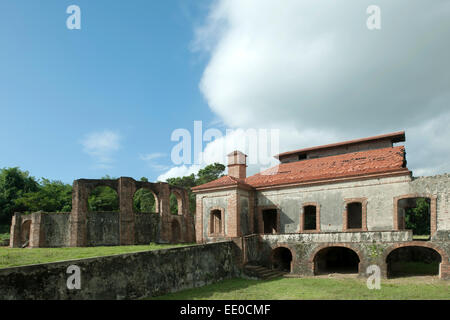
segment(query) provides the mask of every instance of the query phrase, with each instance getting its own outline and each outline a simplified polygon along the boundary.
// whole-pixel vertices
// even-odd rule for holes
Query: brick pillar
[[[186,242],[195,242],[195,232],[194,217],[192,213],[190,211],[190,206],[189,195],[187,191],[186,190],[183,194],[183,200],[185,204],[183,211],[184,219],[184,223],[186,230],[186,231],[185,235],[182,235],[182,239]]]
[[[119,178],[118,196],[119,194],[120,226],[120,245],[135,245],[135,231],[134,233],[135,219],[133,209],[133,198],[136,187],[135,186],[135,182],[132,178],[124,177]]]
[[[230,237],[240,237],[241,235],[240,229],[239,208],[239,196],[237,190],[234,190],[230,192],[228,200],[228,206],[227,210],[228,214],[226,224],[227,222],[227,232],[225,236]]]
[[[86,226],[86,217],[88,209],[87,205],[88,197],[88,190],[84,187],[80,181],[75,180],[73,184],[72,199],[72,210],[69,221],[70,225],[70,247],[82,247],[87,245]]]
[[[169,198],[170,194],[169,185],[165,183],[160,183],[160,243],[169,243],[171,240],[171,219],[170,221],[171,216]]]
[[[13,248],[20,248],[21,246],[21,214],[16,212],[12,218],[12,220],[10,232],[10,247]]]
[[[443,279],[450,279],[450,263],[444,262],[443,260],[440,265],[440,278]]]
[[[196,218],[195,222],[196,242],[199,243],[203,243],[204,239],[203,238],[203,200],[204,196],[202,195],[197,194],[196,197]]]
[[[37,213],[32,213],[32,218],[30,231],[29,246],[31,248],[38,248],[42,246],[43,244],[43,240],[41,236],[42,234],[41,229],[42,213],[40,212],[35,212]]]
[[[249,198],[248,213],[248,221],[249,225],[248,226],[248,230],[249,234],[252,234],[257,233],[255,229],[255,225],[254,221],[255,215],[255,196],[253,192],[251,191],[250,190],[248,200]]]

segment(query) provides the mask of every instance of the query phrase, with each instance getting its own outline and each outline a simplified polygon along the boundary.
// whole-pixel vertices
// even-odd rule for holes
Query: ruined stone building
[[[166,183],[154,183],[139,181],[125,177],[114,180],[98,180],[80,179],[73,182],[72,212],[62,213],[50,213],[38,212],[28,215],[17,213],[12,218],[10,247],[68,247],[130,245],[147,244],[151,242],[166,243],[195,242],[194,218],[189,211],[188,193],[185,189],[172,186]],[[88,197],[97,187],[109,187],[116,192],[119,204],[119,212],[90,212],[88,208]],[[133,205],[134,196],[139,189],[147,190],[152,193],[155,199],[155,212],[135,212]],[[171,194],[176,197],[178,213],[174,214],[170,211],[169,200]]]
[[[394,273],[403,260],[434,263],[437,273],[443,278],[450,278],[450,223],[449,202],[450,178],[448,174],[428,177],[414,177],[407,167],[405,147],[397,144],[405,141],[405,132],[398,132],[373,137],[282,153],[276,156],[281,163],[277,166],[247,178],[246,173],[246,155],[238,151],[228,154],[228,175],[192,189],[196,194],[196,242],[203,243],[231,239],[241,248],[243,263],[281,269],[295,274],[310,275],[341,271],[358,273],[365,276],[368,265],[375,264],[379,266],[384,277]],[[426,235],[416,235],[405,227],[412,218],[410,209],[415,207],[419,198],[428,205],[428,231]]]
[[[378,265],[384,277],[400,272],[406,263],[426,263],[442,278],[450,278],[450,223],[449,202],[450,178],[449,174],[427,177],[413,177],[407,166],[404,146],[397,144],[405,141],[405,132],[389,134],[282,153],[275,156],[281,164],[247,178],[246,171],[246,155],[238,151],[228,154],[228,175],[191,189],[196,195],[196,216],[189,212],[189,200],[187,191],[164,183],[153,183],[138,181],[125,177],[114,180],[76,180],[73,185],[72,212],[62,213],[49,213],[39,212],[28,215],[16,213],[12,221],[10,247],[68,247],[147,244],[151,242],[166,243],[207,243],[232,240],[240,269],[249,271],[251,267],[264,268],[302,275],[312,275],[336,272],[349,272],[365,275],[369,265]],[[90,212],[87,199],[97,187],[109,187],[117,193],[119,205],[117,212]],[[149,190],[155,198],[155,212],[137,213],[133,206],[133,199],[139,189]],[[422,230],[420,234],[408,227],[416,218],[417,206],[422,206]],[[176,197],[177,212],[170,212],[170,194]]]

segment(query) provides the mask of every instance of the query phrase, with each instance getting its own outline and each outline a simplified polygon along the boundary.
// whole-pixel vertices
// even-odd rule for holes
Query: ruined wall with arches
[[[83,179],[75,180],[73,184],[72,203],[72,213],[50,213],[38,212],[31,215],[15,214],[11,228],[11,247],[59,247],[68,246],[75,247],[109,245],[128,245],[147,244],[151,242],[168,243],[195,242],[194,220],[193,216],[189,211],[188,193],[185,189],[172,186],[166,183],[154,183],[139,181],[126,177],[113,180],[103,179]],[[88,204],[89,198],[93,191],[100,187],[108,187],[116,193],[118,201],[117,211],[93,212]],[[154,196],[154,203],[151,212],[142,212],[134,207],[134,199],[137,191],[142,189]],[[172,193],[177,199],[177,213],[171,213],[169,197]]]

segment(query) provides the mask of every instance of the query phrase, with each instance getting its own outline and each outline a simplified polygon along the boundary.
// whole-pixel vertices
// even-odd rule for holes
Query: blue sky
[[[450,172],[450,62],[448,58],[450,31],[450,2],[446,0],[351,0],[339,2],[326,0],[250,0],[129,0],[47,0],[43,1],[1,0],[0,5],[0,167],[19,166],[37,178],[45,177],[71,183],[74,179],[113,176],[147,177],[153,181],[191,174],[211,162],[225,162],[224,154],[238,148],[249,155],[248,175],[256,172],[264,165],[259,156],[251,153],[248,137],[240,133],[226,133],[224,129],[279,129],[279,147],[268,152],[267,156],[290,150],[405,130],[408,166],[415,175],[430,175]],[[203,163],[177,165],[171,158],[171,152],[177,143],[170,139],[175,129],[184,128],[192,133],[195,120],[203,121],[203,129],[216,128],[225,136],[203,143]],[[67,9],[71,4],[81,7],[81,30],[70,30],[66,28]],[[380,28],[374,30],[367,27],[369,5],[378,5],[381,19]],[[235,140],[246,142],[243,148]]]
[[[114,176],[148,177],[154,180],[170,162],[170,151],[174,143],[170,141],[171,132],[177,128],[191,128],[194,120],[210,121],[214,118],[197,87],[207,60],[192,51],[193,31],[206,13],[208,2],[196,0],[146,1],[142,0],[124,1],[91,1],[75,0],[17,1],[0,1],[0,108],[1,112],[0,139],[0,167],[18,166],[35,176],[62,180],[69,183],[74,179],[102,177],[105,173]],[[92,134],[102,135],[105,131],[117,135],[117,149],[104,161],[86,151],[82,143]],[[81,30],[66,29],[66,7],[76,3],[81,9]],[[154,166],[143,160],[148,154],[156,154],[153,163],[163,167]]]

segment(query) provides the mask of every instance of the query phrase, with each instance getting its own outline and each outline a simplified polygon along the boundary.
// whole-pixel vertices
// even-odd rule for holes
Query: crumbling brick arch
[[[333,248],[345,248],[350,250],[354,252],[357,256],[359,260],[358,264],[357,273],[360,274],[363,272],[361,267],[365,265],[364,255],[361,252],[356,246],[346,243],[325,243],[327,244],[320,245],[315,249],[309,257],[308,262],[309,269],[310,269],[312,274],[315,275],[319,272],[316,259],[319,253],[326,249]]]
[[[186,215],[188,211],[188,203],[187,194],[185,190],[178,187],[170,186],[169,189],[169,193],[174,195],[176,197],[177,205],[177,214],[180,215]]]
[[[400,217],[398,205],[399,201],[404,199],[419,198],[426,198],[430,199],[430,234],[432,238],[437,230],[437,196],[432,194],[422,193],[412,193],[414,194],[409,194],[398,196],[393,198],[393,226],[394,230],[403,230],[403,223]]]
[[[290,263],[290,271],[288,272],[293,273],[296,262],[296,253],[295,249],[290,246],[289,244],[285,243],[277,243],[277,244],[271,247],[271,251],[270,258],[271,267],[274,268],[274,267],[277,262],[276,260],[278,259],[277,255],[280,251],[285,249],[289,251],[291,260]]]
[[[422,247],[432,249],[438,253],[441,257],[441,262],[439,268],[439,278],[450,278],[450,262],[449,257],[446,252],[443,248],[436,244],[431,242],[417,241],[411,241],[409,242],[401,243],[397,243],[392,245],[388,247],[383,251],[382,258],[383,263],[381,267],[382,272],[383,276],[388,277],[388,271],[387,260],[390,254],[394,251],[401,248],[410,247]]]
[[[142,189],[151,192],[154,198],[154,204],[155,208],[154,212],[156,213],[160,213],[160,206],[161,208],[160,200],[161,202],[160,196],[161,192],[158,184],[151,183],[147,182],[136,182],[135,185],[135,190],[133,194],[133,202],[137,192]]]

